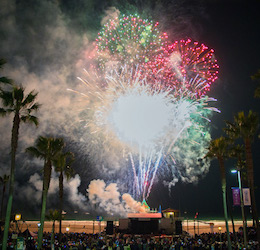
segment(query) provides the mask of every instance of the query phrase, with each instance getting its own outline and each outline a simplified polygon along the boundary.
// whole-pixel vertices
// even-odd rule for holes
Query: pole
[[[222,234],[220,230],[220,238],[221,250],[222,248]]]
[[[187,234],[188,232],[188,216],[187,218]]]
[[[196,234],[196,232],[195,219],[194,220],[194,238]]]
[[[95,220],[93,220],[93,233],[94,235],[95,224]]]
[[[241,208],[243,223],[243,230],[244,242],[244,246],[247,247],[247,227],[246,223],[247,224],[245,219],[244,206],[243,195],[242,191],[241,178],[240,170],[237,171],[238,175],[238,179],[239,187],[240,194]]]

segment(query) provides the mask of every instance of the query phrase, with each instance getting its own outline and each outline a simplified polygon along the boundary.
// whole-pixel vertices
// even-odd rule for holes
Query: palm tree
[[[248,183],[250,188],[250,192],[252,204],[252,208],[253,224],[257,228],[258,240],[260,240],[260,232],[258,215],[255,196],[254,175],[253,159],[252,154],[252,145],[254,137],[256,134],[259,127],[259,119],[257,113],[250,110],[247,117],[244,112],[240,112],[234,116],[234,121],[233,123],[226,121],[227,128],[224,129],[224,130],[230,138],[242,138],[244,142],[245,148],[246,163]]]
[[[0,76],[0,83],[8,84],[12,84],[13,82],[14,81],[4,76]],[[6,63],[6,60],[4,59],[0,59],[0,69],[2,69],[4,64]]]
[[[250,190],[252,205],[253,221],[254,225],[258,227],[259,225],[257,209],[255,197],[254,174],[253,160],[252,153],[252,145],[255,134],[256,135],[259,125],[259,119],[257,114],[250,110],[247,117],[244,112],[240,112],[234,116],[234,123],[226,122],[227,126],[224,130],[230,138],[242,138],[244,142],[245,148],[246,163],[248,182]]]
[[[60,214],[58,210],[54,210],[50,209],[49,212],[50,213],[46,215],[46,219],[52,221],[53,221],[52,229],[51,242],[51,248],[53,245],[54,241],[55,225],[55,221],[58,220],[59,220],[60,216]]]
[[[2,220],[3,209],[4,199],[5,192],[6,188],[6,184],[9,180],[9,175],[4,174],[6,175],[2,176],[4,177],[0,176],[0,182],[3,186],[2,195],[1,205],[0,220]]]
[[[209,146],[209,150],[205,157],[207,157],[211,159],[216,158],[218,159],[220,169],[221,179],[222,192],[223,202],[224,214],[226,227],[226,231],[228,242],[228,249],[231,250],[231,242],[229,233],[228,220],[227,200],[226,195],[227,197],[226,190],[226,175],[224,163],[224,159],[226,156],[227,149],[229,144],[227,138],[221,137],[211,141]]]
[[[62,138],[56,138],[39,136],[37,140],[36,139],[35,147],[30,147],[26,149],[27,152],[31,154],[31,155],[44,160],[43,177],[42,203],[41,207],[41,211],[40,226],[38,236],[38,248],[40,249],[42,248],[42,244],[43,232],[46,209],[47,196],[50,183],[52,169],[52,165],[53,161],[59,152],[61,152],[64,146],[64,142]]]
[[[5,193],[6,189],[6,184],[9,180],[9,175],[4,174],[6,175],[2,176],[4,177],[0,176],[0,182],[3,186],[2,195],[1,205],[0,220],[2,221],[3,210],[4,200]]]
[[[19,129],[21,121],[22,122],[35,124],[37,127],[38,121],[37,117],[33,116],[31,112],[37,111],[39,107],[39,104],[35,102],[37,95],[33,90],[27,95],[25,95],[25,91],[22,86],[18,87],[19,86],[12,86],[11,90],[3,91],[5,90],[0,89],[0,97],[2,101],[3,107],[4,108],[0,108],[0,115],[4,116],[8,114],[13,113],[14,115],[12,131],[11,142],[11,164],[9,186],[9,193],[6,212],[4,233],[3,240],[3,249],[6,249],[8,234],[12,205],[14,188],[15,174],[15,168],[16,152],[18,145]]]
[[[71,165],[74,160],[74,154],[71,152],[64,152],[66,153],[60,152],[62,153],[59,153],[54,161],[54,163],[55,171],[59,173],[59,210],[60,214],[59,225],[59,233],[61,237],[62,218],[63,202],[63,185],[64,173],[68,181],[73,175],[74,173],[74,171],[71,166]]]
[[[233,144],[235,143],[233,140],[233,142],[230,148],[229,147],[228,155],[231,159],[232,158],[236,159],[236,169],[240,171],[241,173],[241,178],[242,184],[247,185],[247,177],[246,168],[245,153],[245,149],[244,145],[237,144]]]

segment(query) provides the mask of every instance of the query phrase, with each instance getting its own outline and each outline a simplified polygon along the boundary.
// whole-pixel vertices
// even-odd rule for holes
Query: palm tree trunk
[[[4,182],[3,185],[2,197],[1,202],[1,207],[0,220],[2,220],[3,212],[4,198],[5,193],[6,185]]]
[[[62,169],[59,176],[59,202],[60,200],[59,207],[60,216],[59,221],[59,234],[61,238],[62,228],[62,218],[63,202],[63,174]]]
[[[233,210],[231,209],[229,209],[229,213],[231,220],[232,224],[233,234],[235,240],[237,243],[237,238],[235,228],[233,216]],[[230,198],[230,197],[227,193],[227,203],[229,208],[233,207],[231,205]]]
[[[51,242],[51,250],[54,243],[54,238],[55,224],[55,219],[53,222],[52,229]]]
[[[43,232],[44,226],[45,216],[46,212],[47,196],[50,182],[51,174],[51,164],[50,160],[46,160],[48,161],[44,164],[44,172],[43,187],[42,200],[41,215],[40,222],[40,226],[38,234],[38,249],[42,249]]]
[[[9,189],[9,193],[7,205],[5,220],[4,233],[2,245],[2,249],[5,250],[7,247],[8,234],[11,215],[13,196],[14,191],[15,173],[15,168],[16,152],[18,144],[19,127],[20,123],[19,111],[16,111],[13,121],[12,135],[11,142],[11,163],[10,176]]]
[[[254,177],[253,162],[251,146],[251,142],[249,138],[246,138],[244,141],[245,145],[246,157],[246,162],[248,179],[250,190],[250,191],[252,206],[253,224],[256,228],[257,232],[257,236],[259,243],[260,241],[260,234],[259,221],[257,209],[255,196]]]
[[[221,179],[222,189],[223,205],[225,221],[226,228],[226,232],[228,243],[228,249],[231,250],[232,250],[230,236],[229,232],[228,219],[227,198],[226,200],[226,176],[225,171],[224,162],[223,158],[218,158],[220,167]]]
[[[40,223],[40,227],[38,233],[38,249],[42,249],[43,232],[44,226],[45,217],[46,209],[47,196],[48,190],[44,190],[42,196],[42,203],[41,212]]]

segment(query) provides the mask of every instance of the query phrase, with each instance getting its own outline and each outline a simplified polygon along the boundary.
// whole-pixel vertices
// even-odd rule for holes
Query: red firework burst
[[[199,44],[198,42],[193,42],[189,39],[185,41],[185,40],[176,41],[171,45],[166,46],[163,50],[163,52],[157,55],[154,61],[147,62],[147,64],[143,65],[143,72],[147,72],[146,76],[150,79],[153,78],[162,82],[162,85],[166,87],[170,87],[179,89],[184,87],[192,91],[196,91],[198,95],[203,95],[210,89],[210,85],[218,78],[218,73],[219,65],[218,65],[214,55],[214,50],[209,48],[203,44]],[[198,84],[198,79],[200,83]]]

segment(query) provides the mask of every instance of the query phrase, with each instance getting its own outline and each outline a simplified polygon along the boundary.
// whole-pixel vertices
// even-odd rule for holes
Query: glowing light
[[[194,99],[194,93],[187,89],[181,92],[170,90],[161,90],[156,83],[152,85],[147,84],[146,79],[141,79],[139,74],[132,75],[127,72],[127,68],[122,68],[120,74],[116,71],[106,76],[106,83],[101,84],[102,88],[97,84],[91,84],[87,81],[82,80],[87,87],[88,91],[82,96],[86,97],[88,101],[94,104],[90,109],[92,115],[86,118],[86,126],[93,135],[98,136],[102,135],[110,145],[117,148],[128,152],[128,156],[130,161],[133,175],[132,188],[134,196],[144,199],[148,198],[159,168],[162,163],[169,158],[174,164],[178,157],[178,152],[176,152],[176,144],[180,140],[186,144],[191,144],[191,140],[199,140],[195,143],[200,144],[200,140],[207,140],[210,138],[204,136],[207,130],[205,130],[201,119],[207,121],[208,114],[216,109],[208,106],[208,102],[214,101],[214,99],[205,96]],[[193,161],[186,165],[194,163]]]
[[[150,145],[156,138],[160,138],[168,128],[167,127],[171,125],[170,116],[172,112],[172,108],[169,102],[164,93],[159,93],[153,94],[149,92],[147,88],[141,87],[139,90],[137,86],[136,88],[129,90],[129,93],[122,95],[113,103],[111,111],[108,118],[116,133],[120,140],[128,142],[135,142],[141,145]],[[154,118],[157,117],[156,121]]]
[[[141,18],[137,15],[131,15],[127,16],[123,15],[121,17],[110,21],[104,25],[96,40],[96,48],[99,62],[101,67],[109,70],[113,69],[117,66],[118,70],[122,64],[128,64],[128,66],[135,65],[140,63],[147,62],[160,51],[163,51],[163,47],[167,38],[167,33],[160,34],[158,27],[158,22],[154,24],[153,22]]]
[[[185,83],[185,88],[186,88],[193,92],[195,91],[194,86],[190,84],[191,79],[193,80],[197,77],[200,82],[197,83],[200,84],[200,88],[196,88],[197,95],[201,95],[205,94],[210,89],[210,85],[218,78],[219,66],[215,58],[214,54],[214,50],[209,48],[203,44],[199,44],[198,42],[193,42],[189,39],[185,41],[185,40],[176,41],[171,45],[165,46],[163,49],[163,53],[158,54],[152,62],[152,60],[143,65],[144,71],[148,73],[146,75],[156,79],[162,82],[164,86],[169,87],[180,89]]]
[[[17,221],[21,220],[21,214],[16,214],[15,217],[16,222]]]

